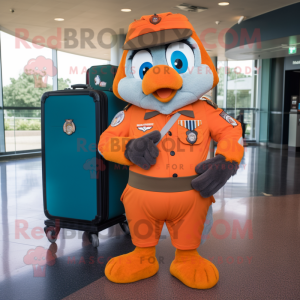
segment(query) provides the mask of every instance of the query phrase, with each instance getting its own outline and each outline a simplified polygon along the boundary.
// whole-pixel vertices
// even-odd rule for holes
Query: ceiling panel
[[[119,0],[112,0],[106,1],[100,0],[63,0],[59,1],[31,0],[14,1],[0,0],[0,24],[3,31],[10,33],[14,33],[16,28],[26,28],[29,32],[29,40],[38,35],[43,35],[46,40],[50,35],[55,35],[59,26],[64,33],[64,28],[72,28],[76,30],[79,37],[81,28],[89,28],[93,30],[96,38],[101,29],[106,28],[111,28],[118,33],[120,29],[126,32],[129,24],[135,19],[139,19],[142,15],[165,12],[181,13],[187,16],[193,25],[198,35],[205,30],[212,28],[217,30],[217,34],[208,34],[204,42],[217,45],[208,53],[212,56],[218,56],[219,59],[225,59],[225,51],[218,41],[218,37],[221,32],[237,23],[238,19],[243,15],[250,18],[284,6],[298,2],[299,1],[281,0],[254,0],[250,1],[242,0],[228,0],[231,5],[223,7],[218,5],[218,1],[195,1],[181,0],[183,1],[167,0],[163,1],[159,0],[131,0],[127,1]],[[109,50],[101,48],[95,38],[93,41],[97,48],[95,49],[85,48],[65,49],[63,46],[60,50],[81,55],[104,59],[110,59]],[[183,2],[186,2],[193,5],[203,6],[209,9],[201,13],[183,12],[173,7]],[[123,8],[129,8],[133,10],[127,14],[120,11]],[[65,22],[57,22],[53,20],[57,17],[64,18]],[[15,12],[11,13],[9,8],[14,8]],[[219,25],[214,24],[217,21],[221,21]]]

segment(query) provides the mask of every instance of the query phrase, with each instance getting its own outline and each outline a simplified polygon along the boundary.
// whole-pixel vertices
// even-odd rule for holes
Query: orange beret
[[[166,44],[178,41],[187,38],[191,36],[194,29],[187,17],[181,14],[173,14],[170,12],[166,13],[142,16],[139,21],[137,20],[130,24],[123,49],[126,50],[134,50]]]

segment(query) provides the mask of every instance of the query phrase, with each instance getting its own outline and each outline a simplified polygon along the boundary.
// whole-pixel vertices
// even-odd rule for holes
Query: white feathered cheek
[[[183,86],[181,91],[184,92],[189,92],[194,94],[197,98],[198,99],[209,91],[210,91],[213,85],[214,79],[213,73],[212,72],[208,65],[201,64],[200,66],[194,66],[193,70],[182,75],[183,81]]]
[[[137,106],[140,106],[140,100],[145,96],[142,91],[142,82],[141,80],[137,80],[134,78],[124,77],[126,78],[121,79],[118,85],[118,91],[121,97],[126,101]]]

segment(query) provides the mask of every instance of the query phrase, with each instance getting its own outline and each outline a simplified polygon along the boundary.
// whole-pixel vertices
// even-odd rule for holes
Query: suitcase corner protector
[[[50,96],[49,93],[50,92],[46,92],[42,95],[41,99],[41,103],[45,103],[47,98]]]
[[[45,216],[49,219],[53,219],[53,216],[49,213],[48,209],[45,209],[44,212]]]
[[[95,218],[91,221],[93,225],[94,224],[99,224],[101,221],[101,217],[99,216],[95,216]]]
[[[93,90],[89,92],[89,96],[93,98],[94,102],[99,102],[100,100],[99,94]]]

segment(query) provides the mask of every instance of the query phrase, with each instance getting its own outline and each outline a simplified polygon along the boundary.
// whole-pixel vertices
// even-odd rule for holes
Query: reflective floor
[[[300,291],[300,252],[300,156],[288,155],[287,151],[271,150],[260,147],[248,147],[238,173],[215,196],[217,202],[213,205],[214,213],[214,225],[208,239],[198,250],[201,255],[214,263],[220,272],[220,280],[216,286],[209,290],[194,290],[187,287],[170,275],[169,270],[175,251],[166,228],[163,229],[161,239],[157,247],[157,256],[161,261],[159,273],[146,280],[130,284],[113,284],[104,277],[104,267],[109,258],[135,249],[129,237],[123,234],[119,226],[115,226],[100,233],[100,246],[96,249],[92,247],[85,234],[76,231],[62,230],[56,243],[51,245],[43,233],[44,221],[42,202],[41,158],[4,162],[0,162],[0,287],[0,299],[7,299],[184,299],[299,299]],[[48,264],[43,266],[41,262],[46,254]]]

